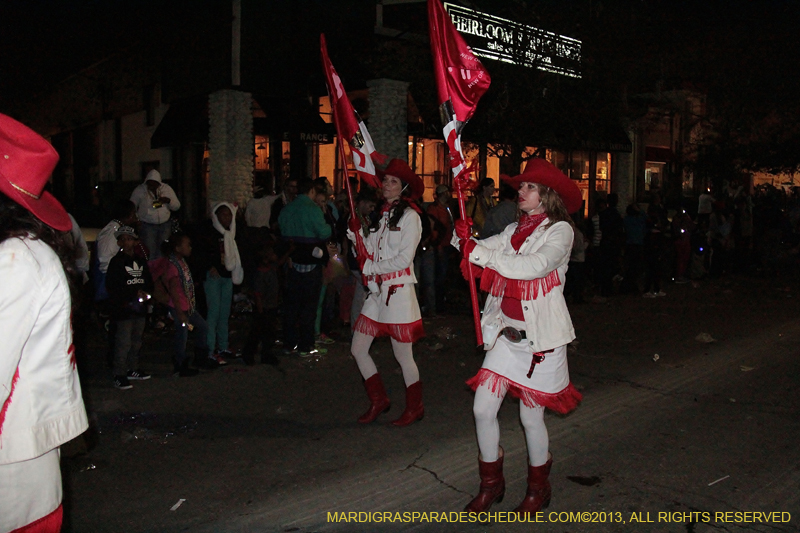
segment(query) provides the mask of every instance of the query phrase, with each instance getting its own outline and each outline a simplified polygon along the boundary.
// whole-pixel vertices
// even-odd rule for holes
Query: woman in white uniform
[[[499,428],[497,414],[507,392],[520,400],[520,417],[525,431],[529,461],[526,496],[515,511],[522,514],[537,512],[549,504],[551,491],[548,479],[552,462],[547,431],[543,418],[545,407],[563,414],[573,410],[581,400],[581,394],[570,384],[565,346],[576,337],[563,295],[563,287],[573,239],[573,228],[569,214],[581,208],[581,195],[577,186],[566,176],[544,159],[529,160],[523,173],[505,181],[519,190],[519,222],[510,224],[500,235],[477,241],[470,239],[468,221],[458,220],[453,242],[462,252],[462,257],[483,268],[480,287],[488,293],[481,324],[487,355],[479,372],[467,382],[475,391],[474,412],[479,450],[480,493],[465,507],[468,512],[482,512],[504,497],[505,485],[502,471],[503,451],[499,446]]]
[[[0,532],[31,533],[54,533],[60,531],[63,513],[59,446],[86,431],[88,425],[76,365],[70,320],[72,305],[67,273],[74,275],[73,251],[68,236],[72,223],[66,211],[50,193],[43,190],[58,160],[58,154],[47,141],[22,124],[0,113],[0,337],[4,346],[0,350]]]
[[[406,388],[406,408],[400,418],[391,423],[396,426],[405,426],[423,418],[424,412],[419,372],[412,353],[412,343],[424,335],[420,310],[413,285],[416,281],[413,266],[415,252],[421,237],[421,218],[413,201],[424,193],[424,183],[403,160],[393,159],[384,171],[377,171],[382,181],[382,191],[385,201],[380,218],[370,228],[362,228],[360,221],[351,219],[348,237],[356,244],[356,232],[361,231],[365,249],[358,257],[369,293],[354,327],[351,352],[365,381],[365,387],[371,403],[369,410],[357,420],[362,423],[371,423],[382,413],[388,411],[390,402],[374,362],[368,353],[374,337],[390,335],[394,355],[401,367]]]

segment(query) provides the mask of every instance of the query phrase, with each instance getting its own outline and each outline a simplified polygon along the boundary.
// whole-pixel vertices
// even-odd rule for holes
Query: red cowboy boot
[[[524,515],[537,512],[544,508],[548,507],[551,497],[551,487],[548,479],[552,463],[552,455],[548,454],[548,461],[543,465],[535,467],[528,465],[527,489],[526,496],[514,512]]]
[[[422,403],[422,390],[421,381],[416,382],[406,388],[406,408],[400,418],[392,422],[392,425],[399,427],[404,427],[424,417],[424,407]]]
[[[368,411],[358,418],[358,422],[363,423],[372,423],[380,414],[389,410],[390,406],[390,401],[387,395],[379,373],[376,373],[368,379],[364,383],[371,405]]]
[[[479,493],[464,509],[466,512],[477,513],[488,511],[492,504],[502,502],[505,492],[505,482],[502,470],[503,468],[503,451],[501,447],[499,455],[497,460],[493,462],[483,462],[479,457],[479,475],[481,480]]]

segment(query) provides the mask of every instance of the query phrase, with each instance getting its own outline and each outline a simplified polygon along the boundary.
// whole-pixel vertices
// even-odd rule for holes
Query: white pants
[[[499,456],[499,444],[500,436],[497,415],[506,393],[499,396],[491,391],[486,383],[476,388],[473,410],[476,426],[477,438],[482,462],[495,462]],[[544,407],[538,405],[534,408],[527,407],[520,401],[520,417],[526,436],[529,462],[530,466],[540,466],[546,463],[548,459],[549,440],[546,426],[544,422]]]
[[[368,379],[377,373],[377,368],[373,360],[369,354],[369,350],[374,338],[358,331],[354,331],[351,346],[351,352],[364,379]],[[403,373],[404,381],[407,387],[419,381],[419,371],[413,357],[412,347],[412,343],[403,343],[392,338],[391,341],[394,355],[400,366]]]

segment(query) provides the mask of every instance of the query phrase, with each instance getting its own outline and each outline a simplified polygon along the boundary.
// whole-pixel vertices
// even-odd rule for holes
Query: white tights
[[[497,414],[505,396],[505,390],[499,397],[489,389],[487,383],[477,387],[473,408],[476,426],[477,438],[482,462],[493,462],[498,459],[500,434]],[[520,417],[526,436],[529,462],[531,466],[540,466],[546,463],[548,459],[549,440],[546,426],[544,422],[544,407],[538,405],[534,408],[526,407],[520,400]]]
[[[377,368],[373,360],[369,354],[369,349],[374,339],[374,337],[355,331],[353,334],[351,345],[351,352],[364,379],[368,379],[377,373]],[[391,341],[394,355],[401,368],[406,386],[407,387],[419,381],[419,371],[413,357],[412,347],[412,343],[402,343],[392,338]]]

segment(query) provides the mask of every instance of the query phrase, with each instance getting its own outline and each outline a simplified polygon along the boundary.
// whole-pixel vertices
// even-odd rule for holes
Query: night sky
[[[797,2],[786,0],[753,1],[735,0],[714,0],[695,2],[683,0],[562,1],[478,0],[464,3],[484,11],[576,37],[584,41],[584,64],[590,81],[629,95],[669,89],[693,88],[709,94],[709,105],[724,105],[755,122],[769,115],[791,124],[800,122],[800,76],[796,73],[800,58],[800,13]],[[127,0],[6,0],[0,3],[0,110],[15,99],[23,99],[110,55],[145,43],[157,46],[173,37],[170,28],[193,15],[200,18],[212,0],[179,1]],[[407,17],[412,31],[424,21],[424,3],[410,8],[421,12]],[[287,31],[286,40],[318,38]]]

